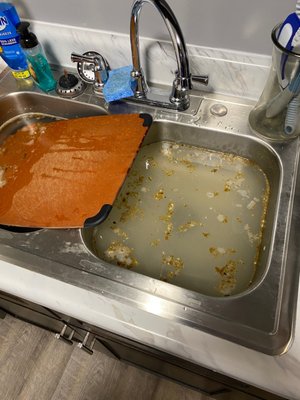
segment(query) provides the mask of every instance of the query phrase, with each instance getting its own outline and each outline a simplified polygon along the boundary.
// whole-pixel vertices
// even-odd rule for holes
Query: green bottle
[[[50,67],[46,57],[44,51],[35,34],[29,31],[30,22],[20,22],[17,26],[17,30],[20,35],[20,43],[26,56],[29,65],[29,69],[32,76],[36,83],[42,91],[48,92],[56,88],[56,82],[54,78]]]

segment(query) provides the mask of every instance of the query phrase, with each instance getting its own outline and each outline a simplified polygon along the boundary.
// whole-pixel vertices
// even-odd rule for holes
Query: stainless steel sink
[[[207,332],[268,354],[280,354],[288,350],[293,334],[299,271],[297,244],[299,237],[299,185],[298,170],[299,140],[285,145],[269,144],[251,134],[247,124],[247,117],[253,106],[253,102],[211,94],[193,93],[192,104],[199,104],[189,113],[179,113],[140,108],[135,105],[111,105],[108,110],[112,113],[127,112],[149,112],[153,115],[154,123],[144,144],[167,140],[224,152],[245,157],[258,164],[267,176],[270,186],[270,195],[259,259],[256,274],[250,286],[239,294],[221,298],[209,296],[113,265],[98,258],[93,245],[93,229],[82,230],[37,230],[33,232],[17,232],[7,229],[0,229],[0,258],[25,268],[92,291],[125,304]],[[16,91],[15,84],[10,75],[3,75],[0,88],[0,126],[0,142],[19,125],[10,120],[16,117],[17,123],[37,113],[63,118],[102,114],[107,112],[103,101],[88,92],[76,100],[67,100],[33,91],[28,92]],[[228,110],[226,117],[218,117],[210,113],[211,106],[221,102]]]

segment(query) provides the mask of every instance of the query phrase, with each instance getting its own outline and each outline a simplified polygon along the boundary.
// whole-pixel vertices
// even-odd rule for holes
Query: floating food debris
[[[208,198],[213,198],[219,195],[219,192],[207,192],[206,195]]]
[[[238,262],[236,261],[230,260],[222,267],[215,267],[215,270],[218,274],[220,278],[220,282],[217,288],[218,291],[224,295],[230,295],[233,291],[234,290],[237,283],[236,275]]]
[[[150,244],[152,247],[155,247],[159,245],[160,243],[160,239],[155,239],[157,240],[152,240]]]
[[[108,218],[94,230],[94,237],[96,252],[102,258],[113,264],[133,269],[138,273],[166,281],[187,289],[213,296],[226,296],[243,292],[251,284],[258,264],[259,248],[261,242],[270,187],[266,177],[260,167],[249,160],[237,156],[172,142],[155,142],[141,148]]]
[[[155,194],[154,196],[155,200],[161,200],[167,197],[165,195],[164,192],[164,190],[163,189],[159,189]]]
[[[228,223],[228,217],[224,215],[220,214],[217,216],[217,220],[222,223]]]
[[[202,225],[204,224],[198,223],[195,221],[189,221],[187,222],[186,223],[179,226],[178,229],[179,232],[186,232],[190,229],[197,226]]]
[[[126,246],[123,243],[119,242],[112,242],[105,252],[104,251],[105,258],[106,256],[107,261],[111,261],[115,262],[118,266],[125,267],[129,269],[137,265],[138,264],[137,260],[133,257],[133,249]]]
[[[118,236],[124,239],[125,240],[129,239],[128,238],[128,234],[127,236],[126,232],[123,231],[119,228],[111,227],[112,231]]]
[[[225,249],[221,247],[215,248],[217,247],[210,247],[209,250],[210,254],[211,254],[216,257],[219,256],[230,254],[232,254],[236,253],[236,250],[232,248],[229,248]]]
[[[168,205],[168,210],[166,215],[162,216],[160,216],[160,220],[164,221],[167,223],[167,227],[165,231],[164,238],[166,240],[168,240],[173,230],[173,224],[171,221],[174,211],[174,209],[175,207],[173,202],[169,202]]]
[[[184,263],[180,257],[176,257],[172,255],[168,256],[167,257],[163,251],[162,256],[162,264],[171,269],[166,271],[166,275],[163,271],[161,274],[161,279],[167,281],[173,278],[179,274],[184,267]]]

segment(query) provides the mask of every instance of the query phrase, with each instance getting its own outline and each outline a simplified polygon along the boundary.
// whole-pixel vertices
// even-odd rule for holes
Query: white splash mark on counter
[[[62,247],[59,252],[64,254],[65,252],[66,254],[70,253],[80,255],[78,254],[86,253],[86,249],[84,245],[80,243],[76,243],[66,242],[65,241],[63,249]]]

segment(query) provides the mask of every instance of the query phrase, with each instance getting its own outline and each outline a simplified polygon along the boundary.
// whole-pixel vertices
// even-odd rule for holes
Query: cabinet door
[[[230,398],[221,396],[231,392],[230,388],[227,387],[220,383],[201,376],[156,356],[142,351],[133,347],[104,338],[98,338],[99,343],[122,360],[123,360],[176,381],[177,382],[186,384],[209,396],[217,396],[218,400]]]
[[[226,376],[190,362],[138,342],[107,331],[98,327],[80,321],[76,321],[75,326],[79,326],[94,335],[101,344],[108,351],[119,359],[124,360],[180,382],[220,400],[285,400],[284,398],[257,388],[248,384]],[[144,360],[149,355],[148,362]],[[95,350],[99,350],[96,345]]]
[[[0,310],[1,310],[15,317],[23,320],[45,329],[49,330],[56,333],[56,337],[71,345],[74,340],[79,342],[83,340],[84,335],[80,332],[68,326],[62,321],[53,317],[47,310],[40,306],[34,305],[36,309],[39,309],[39,311],[33,309],[30,302],[26,302],[26,307],[10,300],[8,300],[0,296]]]
[[[7,293],[0,291],[0,298],[9,302],[11,302],[20,306],[37,312],[50,317],[51,318],[59,319],[61,318],[56,318],[52,311],[44,307],[39,305],[23,299]]]
[[[5,318],[6,312],[0,308],[0,318],[3,319]]]
[[[55,332],[57,337],[70,344],[74,340],[80,342],[79,347],[93,355],[93,350],[100,351],[111,357],[123,360],[189,386],[207,395],[219,400],[285,400],[280,397],[253,387],[178,358],[140,343],[109,332],[57,312],[0,291],[0,318],[6,312],[25,321]]]
[[[64,324],[59,320],[52,318],[47,315],[41,313],[34,310],[0,297],[0,308],[6,312],[10,314],[27,322],[29,322],[46,329],[50,330],[54,332],[60,332]]]

